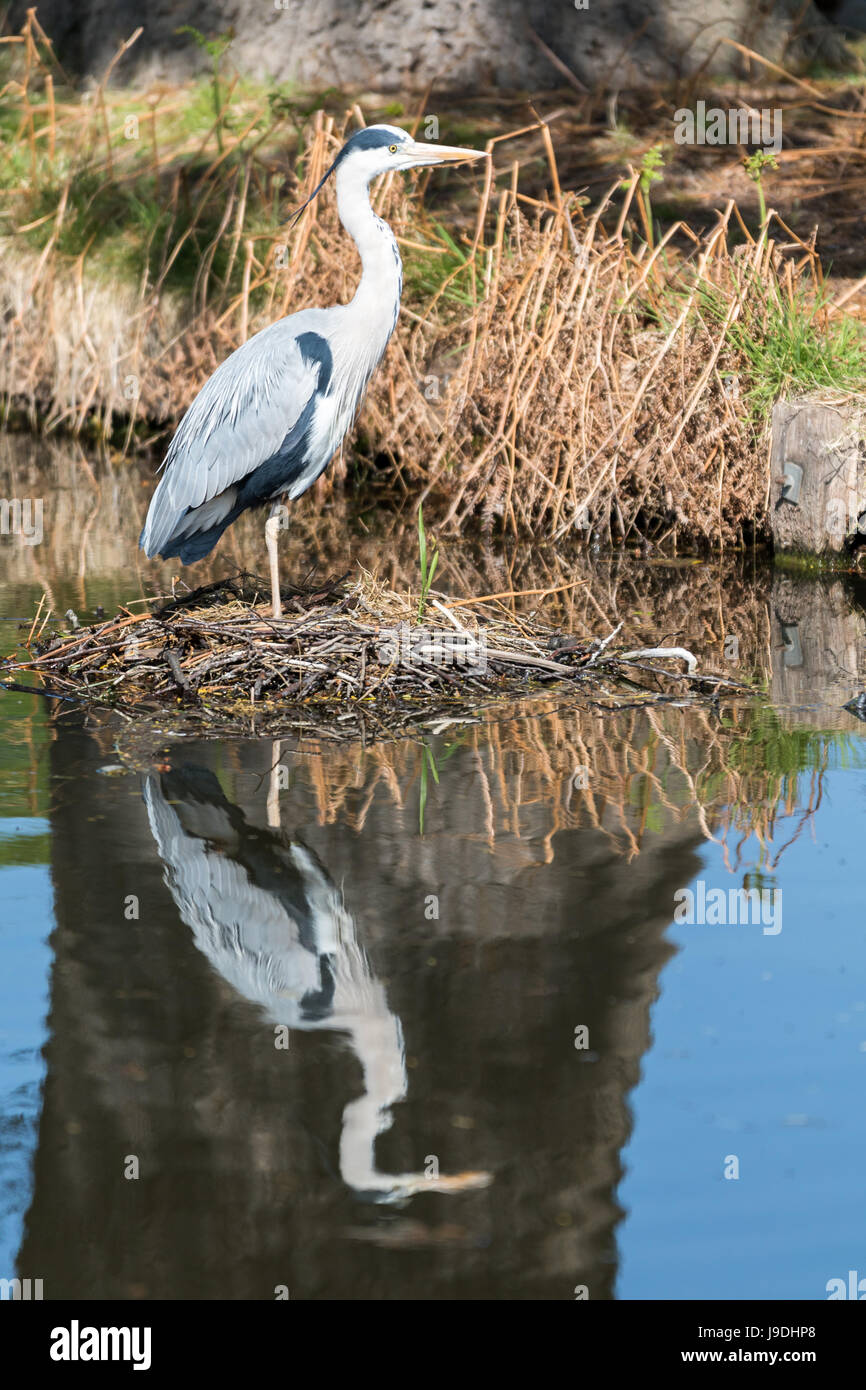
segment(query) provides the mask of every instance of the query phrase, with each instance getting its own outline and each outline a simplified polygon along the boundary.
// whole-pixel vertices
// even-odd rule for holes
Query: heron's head
[[[332,173],[342,170],[352,173],[362,183],[369,183],[374,177],[392,170],[405,170],[417,167],[471,161],[488,157],[488,152],[415,140],[403,129],[385,124],[371,126],[356,132],[346,141],[337,157],[295,217],[314,199]]]

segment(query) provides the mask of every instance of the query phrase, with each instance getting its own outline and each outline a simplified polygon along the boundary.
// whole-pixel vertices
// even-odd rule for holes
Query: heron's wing
[[[321,336],[323,311],[303,311],[263,329],[228,357],[207,381],[184,416],[171,443],[163,465],[165,471],[151,501],[140,543],[149,555],[162,550],[185,514],[234,487],[274,456],[308,410],[330,362],[327,339]]]
[[[157,778],[149,775],[144,778],[143,795],[157,851],[165,867],[165,879],[183,921],[193,930],[195,942],[215,968],[245,996],[273,1009],[279,999],[301,1000],[320,986],[319,968],[317,956],[300,944],[298,923],[274,894],[259,887],[241,864],[185,830],[177,808],[166,800]]]

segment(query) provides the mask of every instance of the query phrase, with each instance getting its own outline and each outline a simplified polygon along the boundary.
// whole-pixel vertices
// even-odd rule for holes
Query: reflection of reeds
[[[435,796],[428,785],[427,822],[435,836],[469,805],[475,835],[493,849],[506,840],[530,842],[536,863],[553,860],[556,834],[570,828],[590,827],[602,833],[614,851],[631,860],[656,836],[666,836],[676,825],[688,827],[721,845],[725,862],[733,873],[741,866],[746,840],[754,836],[758,865],[771,869],[818,809],[834,744],[849,746],[845,735],[786,727],[759,706],[739,706],[727,711],[723,720],[710,710],[631,709],[614,715],[546,702],[546,706],[516,706],[506,718],[501,710],[488,713],[450,739],[447,733],[430,745],[441,776]],[[382,797],[415,824],[425,748],[405,743],[355,748],[323,746],[307,740],[292,774],[306,784],[321,825],[341,823],[360,833]]]
[[[498,173],[489,168],[466,235],[455,238],[438,223],[421,188],[389,176],[375,192],[376,208],[392,222],[406,247],[406,308],[383,370],[375,376],[355,438],[355,466],[390,474],[396,491],[430,497],[445,525],[458,529],[469,516],[506,532],[676,541],[688,538],[729,546],[764,512],[768,491],[767,452],[737,400],[748,359],[731,341],[747,300],[750,325],[761,335],[761,301],[794,305],[798,283],[820,275],[813,249],[772,216],[756,241],[730,201],[714,227],[699,235],[678,221],[651,247],[631,234],[638,173],[621,196],[618,182],[589,216],[560,182],[549,132],[544,128],[552,198],[529,198],[518,186],[518,167],[502,168],[507,134],[493,139]],[[150,163],[120,134],[129,99],[100,87],[95,104],[61,99],[32,20],[21,46],[22,71],[13,87],[21,122],[13,154],[32,156],[31,189],[21,188],[12,225],[42,237],[42,247],[7,259],[4,289],[9,326],[0,362],[0,388],[7,402],[78,430],[94,415],[105,433],[117,415],[135,422],[174,422],[215,364],[252,330],[305,304],[347,300],[358,276],[331,198],[325,195],[288,232],[276,212],[287,171],[278,138],[285,117],[229,88],[235,128],[217,150],[213,130],[199,142],[157,136],[158,119],[173,112],[163,93],[153,98]],[[320,110],[303,130],[295,192],[302,198],[328,165],[348,125],[364,118],[355,106],[341,126]],[[86,239],[81,225],[109,194],[115,215],[137,229],[124,266],[98,260],[99,227]],[[346,479],[342,460],[316,487],[319,501]],[[146,189],[155,220],[149,239],[136,221]]]

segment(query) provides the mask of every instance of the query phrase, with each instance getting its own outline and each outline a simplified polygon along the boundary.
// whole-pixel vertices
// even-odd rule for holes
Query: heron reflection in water
[[[385,1174],[376,1168],[375,1139],[392,1125],[391,1108],[407,1095],[408,1080],[401,1020],[389,1009],[384,987],[372,971],[342,897],[313,853],[279,829],[279,805],[272,773],[268,829],[249,824],[243,811],[227,799],[215,775],[208,769],[187,764],[164,774],[146,776],[143,791],[151,830],[165,868],[165,881],[196,943],[218,973],[245,998],[260,1006],[274,1022],[303,1031],[326,1030],[345,1034],[360,1063],[365,1091],[343,1110],[339,1158],[341,1178],[353,1190],[378,1202],[397,1202],[423,1191],[453,1192],[488,1185],[487,1173],[467,1172],[451,1176],[428,1176],[424,1173]]]

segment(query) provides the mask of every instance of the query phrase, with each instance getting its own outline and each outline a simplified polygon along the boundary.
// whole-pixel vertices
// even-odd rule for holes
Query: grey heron
[[[298,839],[280,832],[278,811],[267,829],[257,827],[226,797],[215,775],[208,768],[187,764],[144,778],[143,794],[152,834],[165,869],[164,878],[184,922],[191,928],[196,946],[236,992],[257,1006],[275,1023],[295,1031],[329,1031],[346,1036],[362,1068],[362,1093],[344,1106],[338,1160],[342,1179],[354,1192],[378,1203],[397,1203],[421,1192],[452,1193],[487,1186],[491,1179],[487,1172],[467,1172],[450,1175],[423,1172],[385,1173],[376,1166],[376,1138],[393,1124],[391,1109],[406,1098],[409,1084],[401,1022],[388,1006],[385,988],[372,969],[343,898],[312,851]],[[269,818],[279,799],[269,796]]]
[[[324,308],[307,308],[275,322],[249,339],[220,364],[192,402],[170,444],[139,540],[147,556],[178,557],[186,565],[208,555],[224,532],[247,508],[272,504],[265,530],[274,617],[281,617],[277,542],[283,497],[294,501],[318,479],[344,438],[397,323],[402,285],[402,262],[391,228],[373,212],[369,196],[370,180],[389,171],[479,159],[486,152],[416,141],[405,131],[391,125],[374,125],[351,135],[297,216],[307,207],[334,173],[339,218],[360,251],[362,277],[351,303]]]

